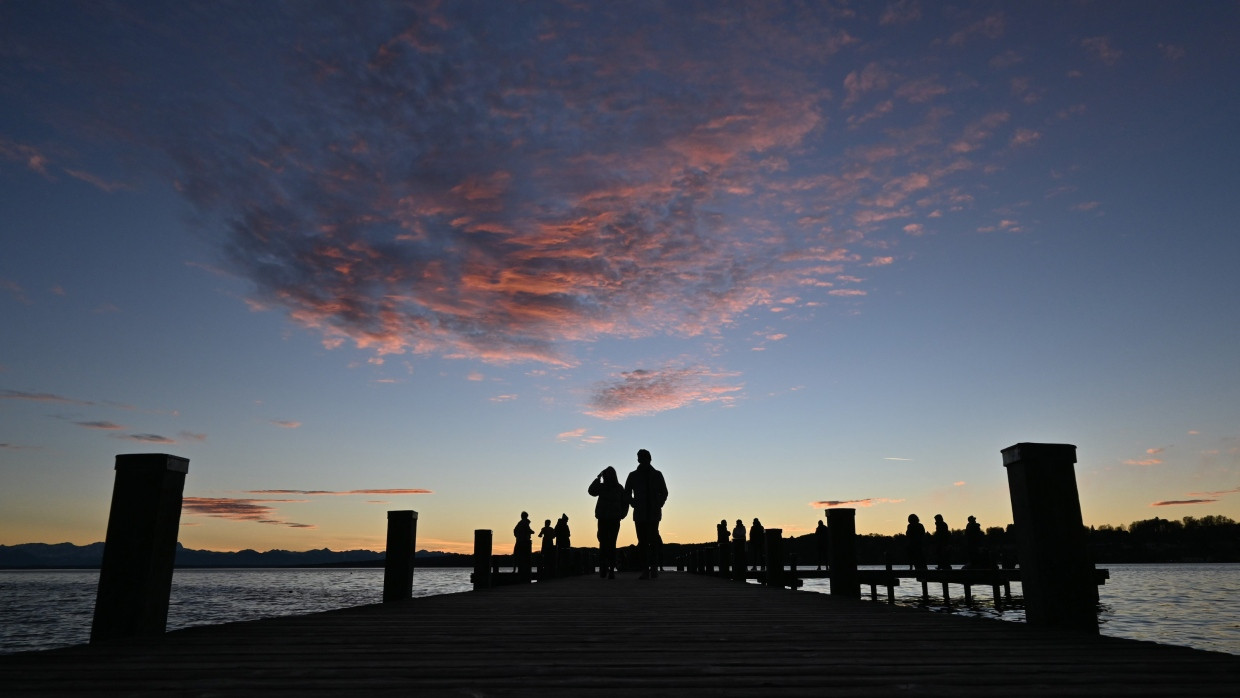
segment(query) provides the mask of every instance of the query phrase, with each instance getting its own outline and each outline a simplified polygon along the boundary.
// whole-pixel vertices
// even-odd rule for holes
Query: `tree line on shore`
[[[1240,524],[1226,516],[1210,515],[1176,520],[1157,517],[1117,526],[1103,525],[1087,529],[1095,564],[1194,562],[1240,562]],[[263,554],[251,550],[229,553],[187,550],[178,546],[177,567],[383,566],[383,552],[368,551],[269,551]],[[0,568],[97,568],[102,555],[102,542],[80,547],[66,543],[51,545],[35,543],[0,547]],[[892,535],[866,534],[857,536],[858,563],[864,565],[907,565],[904,533]],[[985,528],[984,546],[995,563],[1017,563],[1015,530],[1010,526]],[[799,566],[815,566],[820,563],[814,532],[785,539],[785,553],[796,556]],[[418,567],[468,567],[473,565],[472,555],[418,550],[416,561]],[[708,543],[690,544],[664,543],[664,566],[674,568],[677,558]],[[964,529],[951,530],[952,564],[963,565],[965,546]],[[497,556],[496,563],[508,565],[507,556]]]

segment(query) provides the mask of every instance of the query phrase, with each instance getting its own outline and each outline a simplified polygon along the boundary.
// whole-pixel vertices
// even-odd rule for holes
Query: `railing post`
[[[532,546],[518,546],[514,554],[514,564],[518,577],[522,582],[527,583],[531,582],[532,578],[532,558],[533,554],[532,550]]]
[[[474,571],[472,577],[474,591],[491,588],[492,560],[492,531],[488,529],[476,529],[474,533]]]
[[[852,598],[860,598],[860,578],[858,572],[856,544],[855,516],[856,510],[852,508],[831,508],[826,510],[826,514],[829,545],[829,562],[830,594]]]
[[[1068,444],[1018,443],[1001,451],[1007,473],[1015,530],[1017,534],[1022,587],[1026,605],[1027,622],[1032,625],[1060,627],[1097,633],[1097,592],[1075,477],[1076,447]]]
[[[384,573],[383,603],[392,603],[412,598],[412,586],[414,573],[418,512],[410,510],[387,511],[388,519]]]
[[[784,582],[782,529],[767,528],[764,533],[765,539],[766,569],[766,586],[775,587],[782,587]]]
[[[166,454],[122,454],[115,457],[115,478],[90,639],[92,643],[118,638],[161,634],[165,632],[175,558],[184,483],[188,470],[189,459]]]

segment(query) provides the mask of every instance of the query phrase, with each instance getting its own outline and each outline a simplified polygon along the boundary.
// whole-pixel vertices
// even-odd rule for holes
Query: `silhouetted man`
[[[669,494],[663,475],[651,465],[651,454],[644,448],[637,452],[638,467],[628,475],[625,485],[626,497],[631,501],[640,557],[644,566],[640,579],[650,579],[658,577],[658,565],[661,553],[661,537],[659,533],[659,523],[661,519],[661,510]]]

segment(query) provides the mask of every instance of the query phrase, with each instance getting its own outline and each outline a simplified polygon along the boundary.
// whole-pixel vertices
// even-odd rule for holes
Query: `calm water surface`
[[[351,569],[183,569],[174,572],[167,629],[171,630],[194,626],[315,612],[382,602],[383,568]],[[50,571],[0,571],[0,653],[59,647],[88,642],[99,570],[54,570]],[[415,572],[413,596],[424,596],[470,590],[470,569],[452,568],[437,569],[429,568]]]
[[[1240,614],[1234,600],[1240,597],[1240,564],[1108,565],[1112,577],[1101,589],[1100,625],[1104,635],[1174,644],[1240,655]],[[238,569],[176,570],[169,612],[169,629],[320,611],[381,602],[383,569]],[[0,654],[80,644],[88,642],[98,570],[0,571]],[[931,604],[922,604],[919,585],[907,579],[897,590],[897,603],[923,607],[932,612],[951,612],[1019,622],[1024,620],[1019,584],[1013,584],[1014,601],[996,609],[988,588],[978,589],[972,604],[964,604],[960,587],[952,586],[953,602],[949,607],[932,594]],[[415,597],[469,590],[469,569],[419,569],[414,578]],[[805,580],[805,591],[827,592],[827,580]],[[885,590],[880,588],[880,602],[885,602]],[[863,596],[868,599],[868,587],[863,587]]]

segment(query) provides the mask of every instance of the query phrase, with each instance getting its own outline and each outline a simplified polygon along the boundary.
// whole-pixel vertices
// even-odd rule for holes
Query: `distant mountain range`
[[[310,566],[381,566],[385,559],[385,553],[363,550],[333,551],[326,548],[301,552],[281,550],[261,552],[249,549],[236,552],[223,552],[187,549],[178,542],[175,567],[287,567]],[[105,543],[99,542],[83,546],[66,543],[53,544],[31,543],[8,546],[0,545],[0,569],[99,568]],[[416,554],[416,564],[423,566],[468,566],[472,564],[470,556],[442,552],[419,550]]]

